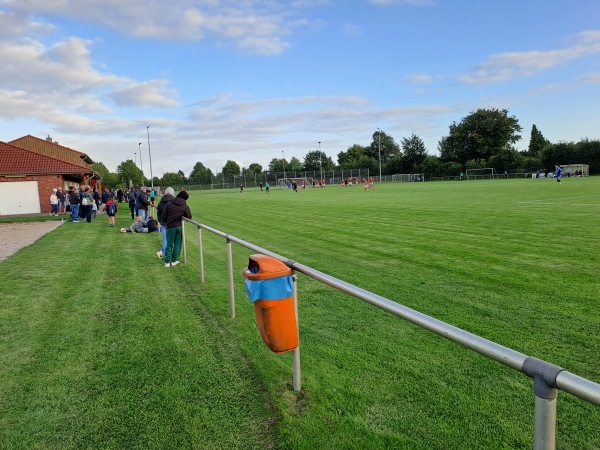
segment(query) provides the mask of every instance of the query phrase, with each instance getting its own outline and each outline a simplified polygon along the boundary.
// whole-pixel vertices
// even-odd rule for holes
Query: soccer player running
[[[558,183],[562,182],[561,181],[562,171],[562,169],[559,164],[556,164],[555,169],[555,178],[556,178]]]

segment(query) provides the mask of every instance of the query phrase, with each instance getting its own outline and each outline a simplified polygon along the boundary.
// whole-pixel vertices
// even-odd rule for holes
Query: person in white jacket
[[[51,208],[52,208],[50,215],[55,216],[59,215],[58,214],[58,206],[59,202],[57,194],[57,190],[55,187],[50,197]]]

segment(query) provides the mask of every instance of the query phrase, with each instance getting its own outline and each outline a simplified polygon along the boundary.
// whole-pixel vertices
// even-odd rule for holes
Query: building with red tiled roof
[[[7,142],[11,145],[22,148],[54,158],[69,162],[77,165],[91,168],[91,166],[94,162],[87,154],[58,144],[49,136],[44,140],[30,135],[29,135]]]
[[[72,150],[71,156],[65,151],[66,147],[59,149],[60,154],[64,159],[51,156],[40,150],[32,150],[0,141],[0,216],[26,214],[47,213],[51,212],[50,197],[54,189],[60,187],[66,192],[69,186],[79,187],[86,184],[100,189],[100,178],[84,159],[92,160],[87,155]],[[86,155],[84,158],[78,155]]]

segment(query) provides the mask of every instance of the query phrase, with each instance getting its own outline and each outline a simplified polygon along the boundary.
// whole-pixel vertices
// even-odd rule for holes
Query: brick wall
[[[42,213],[51,213],[50,198],[54,188],[58,188],[59,186],[63,186],[63,191],[65,182],[62,175],[43,175],[41,176],[34,176],[12,177],[8,178],[0,177],[0,182],[36,181],[38,182],[38,187],[40,203],[40,208]]]

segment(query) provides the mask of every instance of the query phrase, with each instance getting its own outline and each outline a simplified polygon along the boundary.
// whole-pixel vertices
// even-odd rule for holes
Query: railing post
[[[231,240],[228,238],[226,239],[227,245],[228,261],[229,283],[230,307],[230,317],[235,320],[235,299],[234,288],[233,267],[232,244]]]
[[[182,235],[183,255],[183,262],[186,263],[187,263],[186,243],[185,234],[185,222],[186,221],[182,220]]]
[[[202,230],[200,226],[198,226],[198,242],[199,250],[200,272],[200,279],[201,283],[204,283],[205,279],[204,274],[204,270],[203,251],[202,234]]]
[[[554,450],[556,437],[556,417],[557,389],[548,386],[541,376],[536,376],[534,379],[535,405],[534,422],[534,450]]]
[[[300,352],[299,325],[298,304],[297,276],[297,271],[293,269],[292,274],[294,290],[294,304],[298,337],[298,345],[293,351],[293,390],[299,392],[301,389],[301,375]]]
[[[523,362],[522,372],[533,378],[534,382],[533,386],[534,390],[535,398],[534,431],[534,450],[554,450],[556,437],[556,413],[557,391],[556,378],[564,369],[533,357],[529,357]]]

